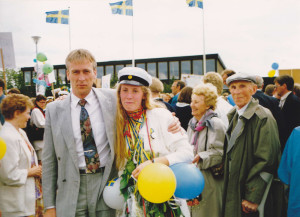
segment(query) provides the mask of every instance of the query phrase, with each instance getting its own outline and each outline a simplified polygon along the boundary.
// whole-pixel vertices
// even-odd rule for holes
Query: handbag
[[[31,125],[28,120],[27,128],[26,126],[25,131],[30,142],[32,143],[37,140],[43,140],[44,134],[44,128],[39,128],[35,125],[33,125],[35,124]]]
[[[213,177],[217,179],[219,179],[223,177],[224,173],[224,162],[222,157],[222,162],[216,165],[209,168]],[[206,133],[205,147],[205,151],[207,151],[207,143],[208,131],[208,127],[205,128],[207,128]]]

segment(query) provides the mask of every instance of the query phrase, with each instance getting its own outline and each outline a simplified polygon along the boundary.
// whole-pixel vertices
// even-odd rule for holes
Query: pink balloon
[[[43,80],[44,78],[44,74],[40,74],[38,77],[38,80]]]

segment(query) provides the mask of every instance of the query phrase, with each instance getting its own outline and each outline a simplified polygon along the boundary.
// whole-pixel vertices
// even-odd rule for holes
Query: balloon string
[[[146,214],[146,210],[145,205],[144,198],[142,198],[143,206],[144,216],[147,217]]]

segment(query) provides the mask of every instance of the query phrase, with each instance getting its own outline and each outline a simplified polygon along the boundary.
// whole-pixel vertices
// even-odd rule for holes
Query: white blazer
[[[168,127],[172,122],[174,120],[172,114],[167,109],[163,108],[155,108],[151,110],[147,110],[146,116],[147,114],[148,127],[149,133],[147,130],[147,126],[145,123],[140,131],[139,135],[143,138],[144,142],[144,147],[145,151],[150,151],[150,146],[148,137],[148,133],[150,138],[151,146],[154,152],[160,156],[158,157],[165,156],[168,160],[170,166],[176,163],[185,162],[192,162],[193,158],[194,158],[192,146],[189,143],[187,135],[180,132],[174,134],[167,131]]]
[[[0,137],[4,138],[7,148],[6,153],[2,160],[0,160],[0,209],[3,216],[27,216],[35,214],[35,184],[34,177],[27,177],[28,173],[28,170],[31,166],[31,154],[28,148],[26,143],[21,135],[21,133],[30,145],[33,151],[33,148],[28,140],[25,132],[21,129],[17,130],[13,125],[6,121],[3,126],[0,132]],[[34,156],[35,162],[37,165],[37,158],[34,151]]]

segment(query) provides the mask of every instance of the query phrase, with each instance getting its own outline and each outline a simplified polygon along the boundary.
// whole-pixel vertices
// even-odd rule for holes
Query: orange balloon
[[[152,203],[162,203],[170,199],[174,193],[176,188],[176,178],[172,170],[167,166],[163,164],[159,163],[153,163],[146,166],[141,172],[138,177],[138,189],[142,197],[148,201]]]

